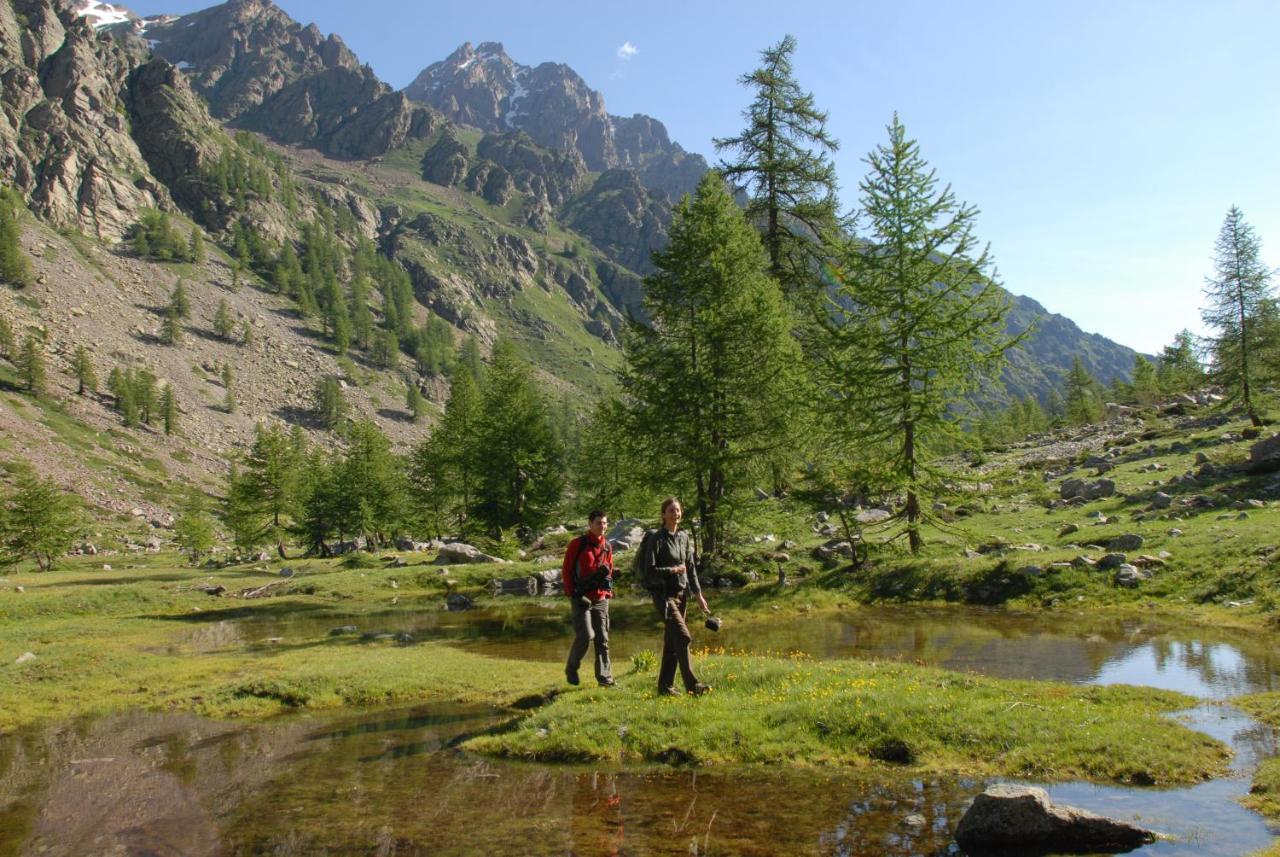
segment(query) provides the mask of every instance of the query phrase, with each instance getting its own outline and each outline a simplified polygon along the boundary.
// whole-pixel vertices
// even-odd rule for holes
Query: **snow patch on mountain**
[[[73,13],[88,20],[95,29],[127,22],[136,19],[136,15],[124,7],[96,0],[79,0],[73,8]]]

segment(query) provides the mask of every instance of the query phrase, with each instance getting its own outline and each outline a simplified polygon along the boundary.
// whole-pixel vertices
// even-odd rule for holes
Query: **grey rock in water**
[[[1121,852],[1155,841],[1155,833],[1138,826],[1073,807],[1053,805],[1044,789],[1010,784],[994,784],[976,797],[956,828],[955,839],[961,847],[970,852],[1004,853],[1016,849],[1074,853]]]
[[[446,598],[446,606],[451,611],[460,611],[470,609],[473,605],[472,599],[467,596],[460,593],[450,593]]]
[[[330,636],[339,636],[343,635],[354,634],[358,632],[358,627],[354,625],[346,625],[331,629],[329,633]]]

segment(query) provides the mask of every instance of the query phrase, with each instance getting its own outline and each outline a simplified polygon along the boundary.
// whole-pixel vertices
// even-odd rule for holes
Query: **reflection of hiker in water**
[[[647,534],[641,546],[641,573],[657,611],[664,621],[664,636],[658,680],[658,694],[679,695],[673,686],[677,665],[686,691],[699,695],[708,692],[711,687],[698,681],[692,670],[690,651],[691,636],[686,622],[685,615],[689,593],[694,594],[703,612],[709,614],[709,608],[700,588],[692,545],[689,535],[679,529],[683,513],[681,503],[674,497],[669,497],[662,504],[662,527]]]
[[[594,510],[589,513],[587,533],[572,540],[567,547],[562,572],[565,595],[570,598],[575,636],[565,669],[566,679],[572,685],[579,685],[579,667],[592,640],[595,648],[595,677],[600,686],[613,686],[609,648],[609,600],[612,596],[612,581],[613,567],[611,547],[605,537],[608,519],[603,511]]]

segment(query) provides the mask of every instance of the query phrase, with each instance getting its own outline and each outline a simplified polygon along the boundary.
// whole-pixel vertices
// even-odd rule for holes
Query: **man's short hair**
[[[588,513],[588,522],[592,523],[605,516],[606,513],[602,510],[598,509],[594,509]]]

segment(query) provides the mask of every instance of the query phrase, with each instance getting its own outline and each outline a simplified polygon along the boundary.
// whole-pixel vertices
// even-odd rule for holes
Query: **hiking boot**
[[[598,682],[600,687],[605,688],[615,687],[617,682],[612,678],[607,678]]]
[[[569,684],[577,687],[580,683],[579,675],[577,670],[566,667],[565,672],[566,679]]]
[[[712,690],[712,686],[699,682],[694,687],[689,690],[689,692],[696,696],[704,695],[708,693]]]
[[[656,695],[663,696],[673,696],[677,697],[682,695],[673,687],[669,687],[665,688],[659,688]]]

